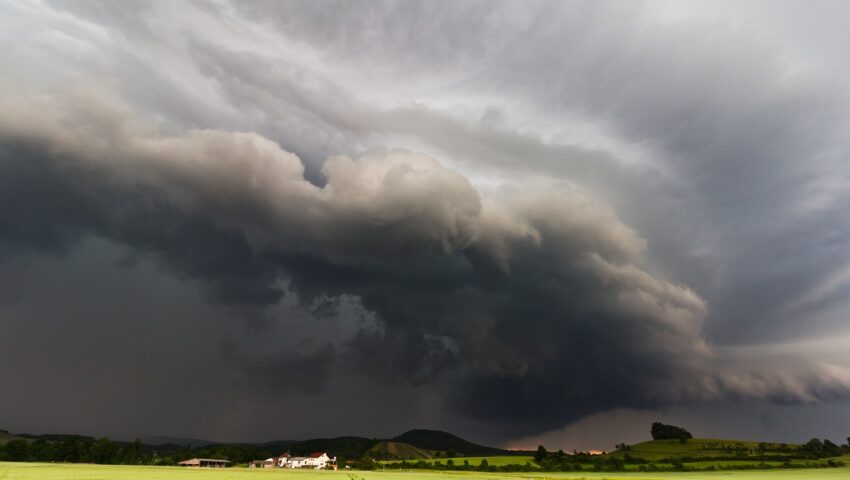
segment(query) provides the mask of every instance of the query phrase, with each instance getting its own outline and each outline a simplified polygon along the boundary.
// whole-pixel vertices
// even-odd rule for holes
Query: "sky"
[[[850,5],[839,1],[529,1],[525,2],[33,1],[0,0],[0,386],[0,428],[20,433],[70,432],[121,439],[159,435],[245,442],[351,435],[390,437],[412,428],[444,429],[483,444],[516,448],[610,449],[615,443],[645,440],[653,420],[681,424],[698,436],[800,442],[815,436],[841,442],[850,434],[850,112],[850,39],[846,26]]]

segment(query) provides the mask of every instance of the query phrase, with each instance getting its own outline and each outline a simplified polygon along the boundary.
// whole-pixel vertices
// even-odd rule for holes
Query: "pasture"
[[[850,468],[811,469],[682,473],[595,473],[591,472],[530,474],[525,473],[453,472],[429,471],[322,471],[232,468],[222,469],[186,469],[177,467],[125,466],[78,464],[17,463],[0,463],[0,479],[5,480],[420,480],[521,480],[600,479],[711,480],[845,480],[850,478]]]
[[[475,466],[480,465],[482,461],[486,459],[489,465],[493,466],[516,465],[522,465],[528,463],[534,463],[534,457],[530,456],[513,455],[511,456],[483,456],[463,457],[441,458],[422,459],[421,461],[431,464],[438,462],[444,465],[450,460],[456,465],[464,465],[464,460]],[[392,460],[381,463],[398,463],[399,461],[395,460]],[[408,460],[408,462],[419,462],[418,458],[413,460]]]
[[[723,457],[741,455],[757,456],[760,443],[751,441],[722,440],[693,438],[682,444],[677,440],[656,440],[639,443],[631,446],[628,451],[617,451],[606,454],[607,457],[622,458],[627,455],[653,461],[665,458],[682,457],[698,458],[703,457]],[[796,444],[762,443],[766,450],[763,456],[768,457],[787,454],[789,449],[795,449],[800,446]]]

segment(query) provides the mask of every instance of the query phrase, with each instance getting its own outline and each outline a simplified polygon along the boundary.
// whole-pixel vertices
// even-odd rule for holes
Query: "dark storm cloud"
[[[368,387],[353,385],[364,401],[410,388],[408,401],[428,391],[472,423],[465,429],[508,437],[546,430],[613,409],[753,400],[792,404],[845,399],[848,387],[845,357],[773,342],[813,331],[842,334],[848,278],[846,144],[848,93],[830,69],[807,64],[808,57],[747,26],[739,27],[699,3],[467,2],[460,5],[408,2],[283,3],[53,2],[2,5],[0,36],[9,53],[0,66],[3,91],[0,136],[0,266],[12,271],[20,258],[71,258],[92,239],[119,246],[177,278],[195,286],[222,315],[251,319],[226,335],[208,332],[186,351],[216,343],[218,361],[236,367],[259,389],[250,404],[292,400],[307,391],[317,401],[334,397],[325,384],[343,377],[372,379]],[[7,281],[3,302],[28,289]],[[440,407],[430,417],[454,426]],[[177,315],[161,320],[165,326],[184,323]]]
[[[850,386],[845,370],[812,365],[783,375],[724,363],[701,332],[708,307],[691,289],[654,277],[639,267],[646,242],[613,213],[565,185],[527,191],[509,187],[484,196],[466,179],[429,156],[405,150],[371,150],[356,158],[331,156],[321,169],[326,182],[321,188],[305,180],[301,160],[260,135],[213,130],[192,130],[174,136],[162,133],[116,104],[87,96],[63,95],[61,100],[5,99],[0,129],[7,199],[1,217],[7,254],[37,248],[54,251],[88,236],[102,237],[153,255],[165,269],[200,282],[214,301],[227,306],[272,307],[283,297],[284,283],[305,302],[321,302],[323,297],[355,296],[378,320],[337,344],[316,340],[266,355],[232,354],[233,360],[260,379],[281,371],[280,385],[319,393],[338,357],[360,373],[382,383],[437,383],[452,406],[469,417],[501,423],[507,433],[532,433],[615,407],[647,408],[683,402],[732,398],[766,398],[789,403],[844,398]],[[24,222],[17,215],[21,205],[32,205]]]
[[[353,116],[376,130],[413,135],[457,158],[518,169],[538,169],[577,182],[614,205],[622,218],[645,234],[654,264],[698,289],[714,306],[717,316],[709,327],[713,335],[730,342],[759,341],[767,328],[781,338],[799,336],[800,315],[835,325],[841,317],[810,304],[787,308],[786,299],[800,295],[845,269],[848,257],[845,159],[850,93],[833,67],[811,61],[834,47],[811,52],[787,48],[799,39],[768,37],[768,25],[756,25],[759,18],[774,16],[800,30],[801,25],[754,1],[743,9],[689,5],[649,5],[638,3],[612,5],[601,2],[537,2],[520,7],[507,3],[465,4],[463,13],[393,2],[386,4],[344,5],[344,17],[294,4],[241,7],[258,21],[275,25],[284,35],[316,46],[323,58],[345,63],[355,58],[362,78],[414,79],[425,86],[411,91],[424,96],[431,88],[452,98],[463,94],[469,103],[505,100],[507,112],[519,105],[562,121],[565,113],[602,127],[607,136],[647,150],[651,162],[627,165],[608,150],[545,142],[528,133],[519,136],[513,128],[491,128],[430,111],[425,101],[417,108],[404,107],[372,117],[365,111]],[[811,14],[814,24],[824,23],[827,10],[840,17],[844,9],[833,4]],[[833,285],[838,296],[846,294],[847,281]],[[406,29],[410,17],[428,19]],[[456,29],[458,18],[475,18]],[[776,10],[796,10],[792,3]],[[737,14],[750,21],[732,22]],[[331,117],[347,117],[335,111]]]

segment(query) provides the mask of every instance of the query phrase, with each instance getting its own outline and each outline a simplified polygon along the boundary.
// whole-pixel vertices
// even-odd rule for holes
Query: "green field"
[[[754,457],[758,455],[759,442],[695,438],[683,443],[677,440],[653,440],[632,445],[628,451],[608,452],[607,457],[623,457],[627,454],[633,457],[637,457],[652,461],[664,458],[681,457],[719,457],[732,455],[737,451],[743,452]],[[782,455],[777,449],[788,448],[798,448],[798,444],[763,443],[766,448],[765,456]]]
[[[534,458],[531,456],[525,456],[517,455],[515,456],[492,456],[462,457],[444,458],[424,459],[423,461],[427,463],[432,464],[439,462],[445,465],[448,460],[452,460],[455,465],[463,465],[464,461],[468,461],[471,466],[478,466],[484,458],[486,459],[490,466],[514,465],[519,464],[534,463]],[[384,463],[398,463],[398,461],[388,461]],[[420,460],[408,460],[408,462],[416,462]]]
[[[478,472],[404,471],[297,471],[292,470],[232,468],[222,469],[187,469],[176,467],[118,466],[76,464],[5,463],[0,462],[0,479],[5,480],[227,480],[409,480],[417,479],[428,480],[521,480],[595,479],[718,480],[843,480],[850,478],[850,468],[811,469],[690,473],[594,473],[590,472],[533,474],[529,473],[500,473]]]

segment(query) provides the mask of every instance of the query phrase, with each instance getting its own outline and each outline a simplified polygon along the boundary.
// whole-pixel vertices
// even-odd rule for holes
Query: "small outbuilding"
[[[179,462],[179,466],[190,467],[200,467],[223,468],[228,466],[231,462],[227,460],[221,459],[212,459],[195,458]]]

